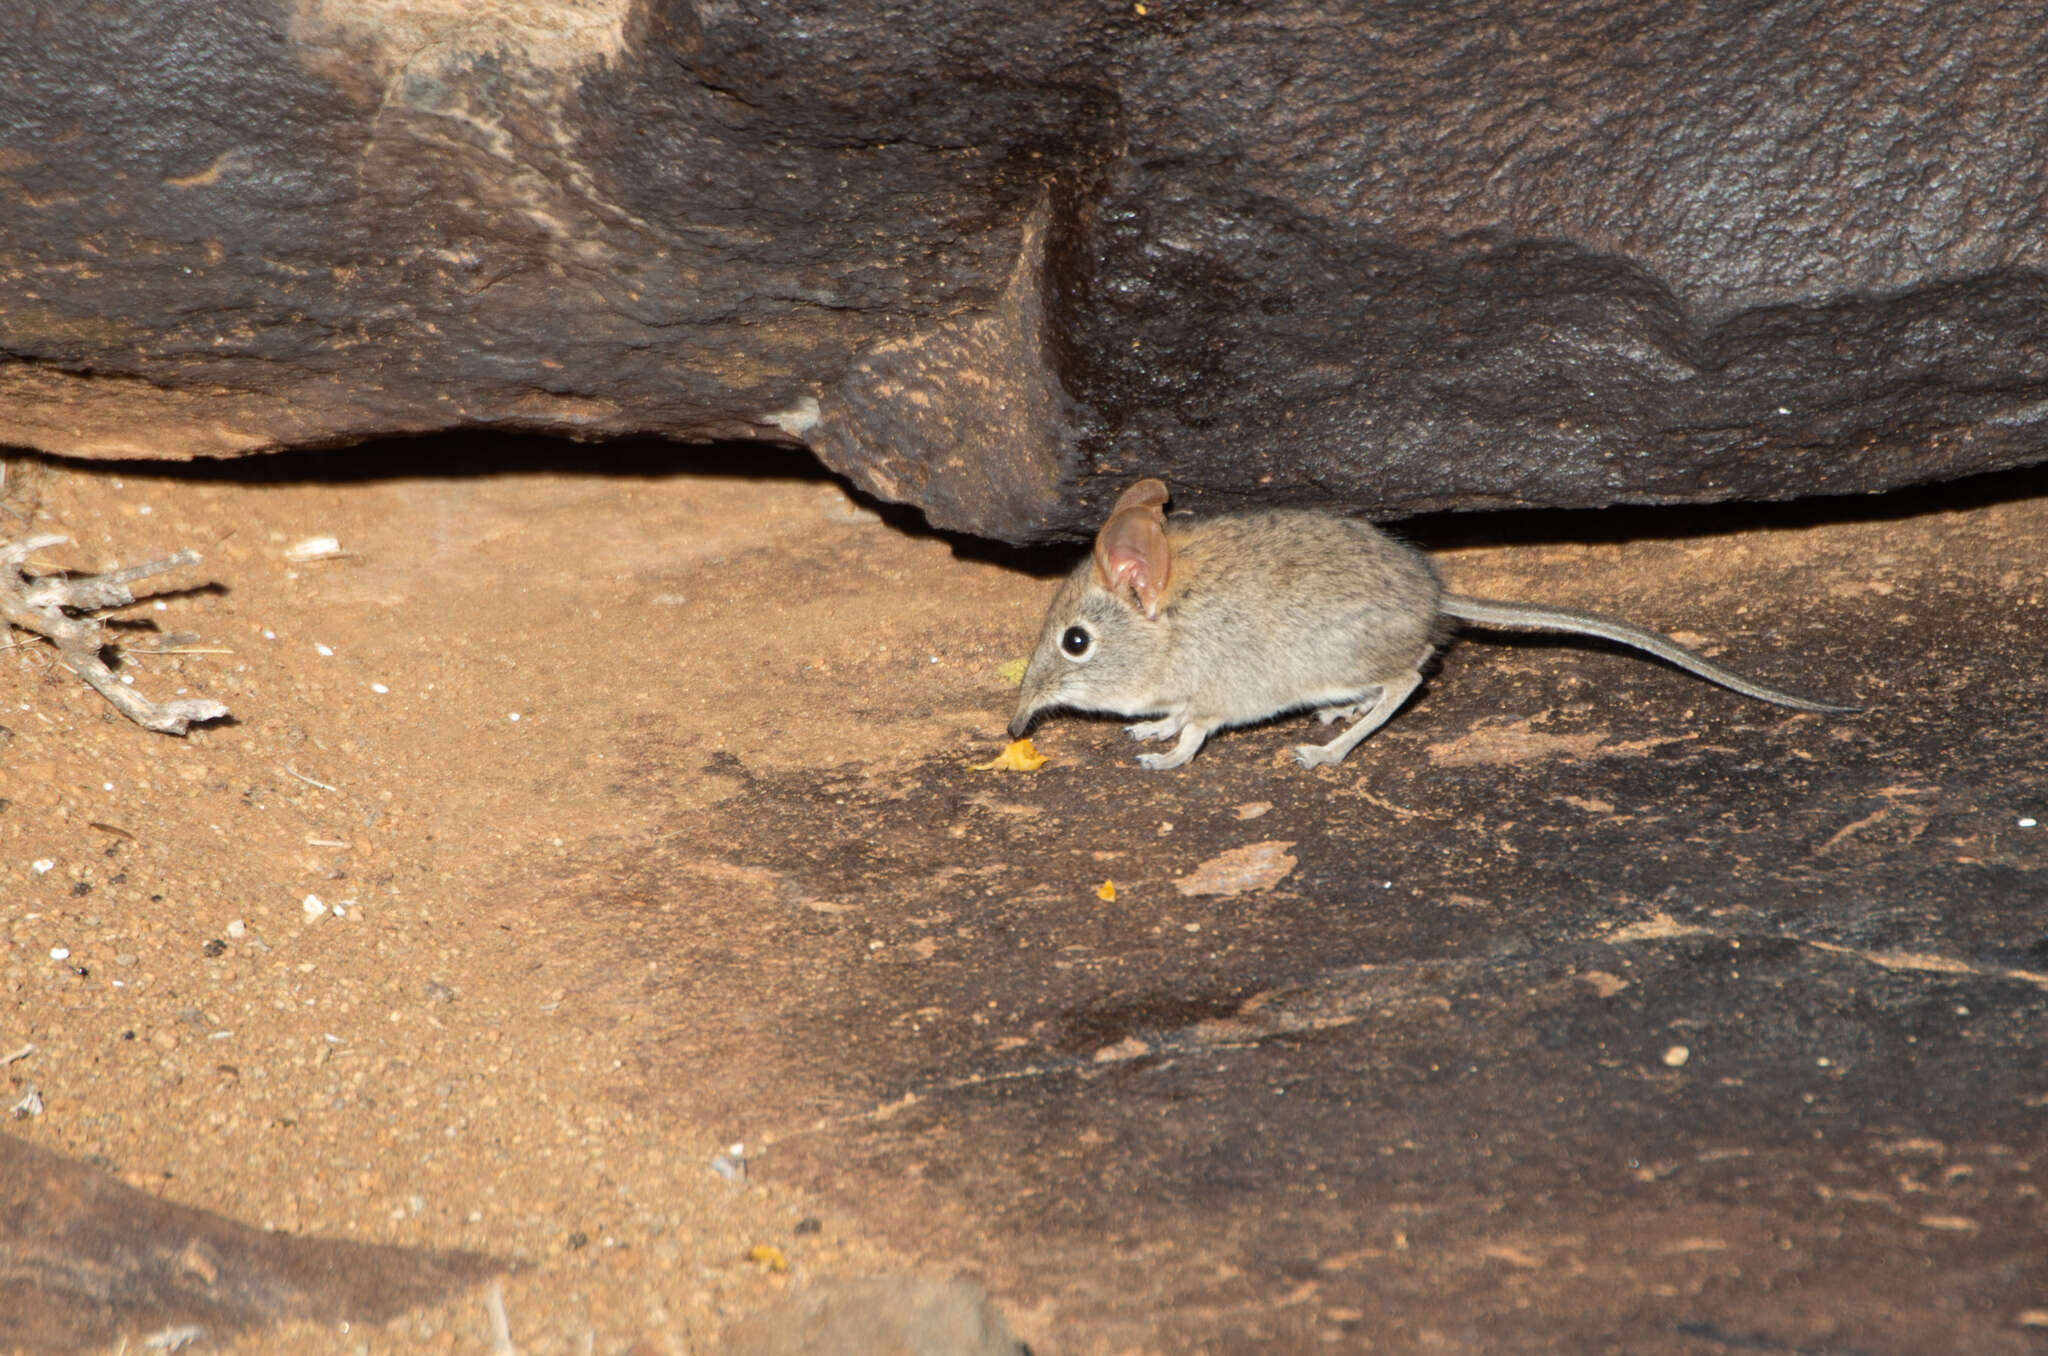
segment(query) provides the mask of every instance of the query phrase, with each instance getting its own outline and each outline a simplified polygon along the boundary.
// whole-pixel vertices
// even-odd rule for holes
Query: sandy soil
[[[751,475],[683,454],[480,442],[286,458],[217,475],[10,463],[0,530],[68,532],[42,564],[95,570],[193,546],[206,560],[124,615],[125,671],[145,694],[219,697],[235,719],[173,739],[126,724],[32,640],[0,653],[1,1053],[34,1046],[0,1072],[9,1105],[35,1086],[45,1109],[12,1130],[152,1193],[272,1229],[407,1245],[477,1249],[525,1264],[503,1291],[521,1351],[705,1353],[732,1320],[821,1275],[961,1275],[991,1287],[1018,1333],[1043,1354],[1068,1347],[1054,1298],[1011,1286],[1000,1254],[955,1231],[940,1247],[873,1224],[889,1195],[812,1197],[783,1181],[720,1176],[718,1155],[803,1129],[748,1111],[767,1069],[746,1067],[750,1041],[800,1045],[802,1033],[757,1031],[761,1010],[734,1002],[673,1030],[659,996],[706,983],[772,985],[788,917],[837,920],[848,907],[820,895],[748,914],[746,898],[782,889],[780,877],[735,865],[737,838],[803,833],[729,808],[753,779],[816,780],[820,795],[879,805],[941,759],[963,764],[998,748],[1010,694],[997,668],[1025,652],[1049,589],[1045,571],[881,519],[801,463],[757,455]],[[1994,554],[2038,541],[2039,506],[1925,516],[1912,561],[1886,555],[1883,520],[1805,528],[1794,515],[1734,538],[1474,544],[1447,552],[1447,571],[1462,588],[1591,604],[1631,591],[1750,634],[1785,682],[1808,660],[1767,615],[1754,581],[1801,570],[1816,594],[1880,622],[1902,575],[1955,569],[1943,535],[1973,543],[1987,587],[2039,593],[2039,568],[1999,570]],[[238,1338],[247,1352],[487,1351],[490,1331],[475,1293],[366,1331],[303,1323]],[[1535,675],[1562,669],[1571,702],[1617,680],[1616,659],[1485,649],[1455,663]],[[1440,767],[1550,758],[1556,749],[1455,745],[1490,716],[1449,707],[1401,736],[1450,749]],[[1267,733],[1220,742],[1237,783],[1211,817],[1237,825],[1260,765],[1298,734]],[[1065,722],[1045,729],[1040,747],[1123,762],[1129,753],[1113,729]],[[1689,716],[1689,689],[1655,671],[1642,678],[1663,720]],[[951,834],[971,816],[1040,813],[964,788]],[[1822,691],[1876,699],[1887,673],[1825,674]],[[663,892],[639,897],[628,862],[664,853]],[[318,535],[339,540],[339,558],[294,562],[288,549]],[[749,1257],[759,1244],[781,1249],[788,1273]],[[515,468],[415,475],[431,464]],[[1821,620],[1798,617],[1789,636],[1821,635]],[[619,893],[595,916],[574,902]],[[1203,780],[1174,784],[1194,807]],[[1000,1050],[1037,1038],[990,1034]]]
[[[756,1307],[790,1283],[748,1256],[769,1243],[810,1274],[913,1271],[823,1203],[712,1171],[732,1132],[637,1113],[624,1063],[569,1013],[545,961],[590,939],[537,934],[499,903],[504,880],[543,878],[589,840],[653,837],[674,814],[728,792],[720,767],[820,768],[990,747],[1005,714],[995,665],[1018,650],[1044,585],[883,523],[819,476],[632,475],[610,456],[605,475],[556,470],[317,483],[11,465],[7,505],[73,540],[38,562],[92,570],[194,547],[205,563],[159,586],[206,585],[138,604],[124,671],[146,695],[213,695],[232,706],[234,722],[171,739],[128,725],[32,641],[1,655],[0,886],[8,944],[0,1046],[35,1050],[4,1070],[9,1104],[33,1084],[47,1109],[13,1127],[39,1144],[110,1167],[133,1186],[269,1228],[393,1243],[480,1249],[533,1264],[507,1283],[506,1304],[522,1351],[619,1350],[639,1339],[661,1352],[701,1352],[730,1315]],[[237,1351],[484,1350],[489,1330],[476,1295],[366,1335],[311,1326],[243,1337]],[[344,557],[294,564],[286,549],[311,536],[337,537]],[[660,784],[620,785],[651,753],[660,750]]]

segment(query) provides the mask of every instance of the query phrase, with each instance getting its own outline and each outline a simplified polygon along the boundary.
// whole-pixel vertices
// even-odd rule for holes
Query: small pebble
[[[338,540],[332,536],[316,536],[304,539],[286,548],[284,554],[287,559],[297,563],[304,563],[320,559],[332,558],[343,554]]]
[[[1663,1052],[1662,1061],[1666,1066],[1675,1069],[1683,1066],[1689,1061],[1690,1051],[1686,1045],[1672,1045]]]
[[[2032,817],[2022,817],[2017,820],[2017,826],[2021,828],[2032,828],[2037,826],[2037,820]]]
[[[68,959],[71,954],[69,948],[60,946],[50,948],[49,955],[53,961],[62,961]]]
[[[238,919],[230,922],[225,929],[227,937],[236,940],[241,939],[246,933],[246,923],[242,920]]]
[[[387,694],[389,690],[388,686],[380,682],[373,682],[370,686],[371,692],[379,694]]]
[[[710,1163],[711,1170],[726,1181],[740,1181],[746,1178],[746,1161],[743,1143],[734,1143],[725,1151],[714,1156]]]
[[[56,864],[53,859],[43,858],[31,862],[32,869],[35,874],[40,875],[48,873]]]
[[[326,906],[317,895],[307,894],[302,903],[302,908],[309,921],[323,916],[326,912]]]
[[[323,657],[332,657],[335,651],[327,644],[316,643],[315,648],[317,653]]]

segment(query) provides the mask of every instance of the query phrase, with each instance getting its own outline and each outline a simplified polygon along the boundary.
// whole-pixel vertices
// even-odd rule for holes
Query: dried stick
[[[219,719],[229,714],[226,705],[206,698],[152,702],[121,682],[99,657],[107,636],[96,617],[72,615],[134,604],[132,582],[200,561],[197,554],[187,549],[165,558],[100,574],[72,578],[54,575],[29,579],[23,572],[27,557],[39,550],[68,541],[63,535],[43,534],[0,545],[0,620],[51,641],[66,664],[121,712],[146,729],[183,736],[192,722]]]

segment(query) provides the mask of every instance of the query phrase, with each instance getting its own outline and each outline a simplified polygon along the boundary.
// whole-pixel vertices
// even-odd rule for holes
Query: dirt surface
[[[9,464],[0,533],[68,532],[41,562],[89,570],[196,547],[190,588],[125,611],[124,670],[146,694],[220,697],[235,721],[171,739],[123,723],[32,640],[0,653],[0,1058],[5,1104],[41,1094],[12,1132],[154,1195],[272,1231],[499,1257],[512,1339],[522,1352],[709,1353],[730,1327],[833,1277],[972,1280],[1037,1354],[1186,1351],[2041,1351],[2047,1348],[2048,795],[2038,677],[2048,657],[2048,480],[2015,476],[1939,496],[1746,514],[1592,515],[1417,525],[1459,589],[1626,611],[1771,684],[1868,704],[1868,715],[1823,719],[1750,703],[1653,664],[1567,644],[1462,642],[1409,709],[1340,768],[1303,773],[1285,756],[1300,722],[1218,737],[1181,773],[1146,774],[1114,725],[1060,720],[1037,732],[1051,765],[1032,775],[968,771],[999,748],[1010,692],[998,668],[1027,649],[1056,559],[1001,557],[881,519],[800,463],[526,444],[439,442],[206,471]],[[473,1287],[384,1323],[296,1320],[205,1340],[247,1352],[489,1351],[485,1298]],[[321,535],[346,554],[294,563],[287,548]]]

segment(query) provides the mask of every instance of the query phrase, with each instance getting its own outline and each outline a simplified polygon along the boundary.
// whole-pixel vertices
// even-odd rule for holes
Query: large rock
[[[919,503],[936,523],[1022,541],[1091,527],[1106,494],[1137,470],[1166,474],[1190,501],[1315,500],[1385,515],[1441,508],[1776,497],[1873,489],[2038,460],[2048,440],[2048,7],[1977,2],[1912,13],[1877,1],[1717,7],[1265,6],[772,3],[692,6],[672,0],[540,0],[485,9],[463,0],[225,0],[205,6],[21,2],[0,70],[0,440],[71,455],[189,458],[464,426],[804,442],[878,494]]]

